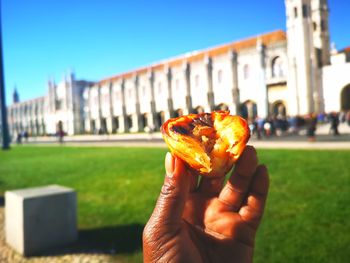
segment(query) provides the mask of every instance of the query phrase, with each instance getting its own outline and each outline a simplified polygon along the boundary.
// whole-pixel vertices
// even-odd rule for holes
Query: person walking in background
[[[59,143],[63,143],[64,134],[63,125],[62,121],[59,121],[57,127],[57,134],[59,141]]]
[[[22,133],[20,132],[17,133],[16,142],[18,145],[22,144]]]
[[[330,117],[329,115],[330,125],[331,123],[330,129],[330,133],[334,135],[335,136],[339,135],[338,127],[339,125],[339,116],[337,112],[331,112]]]
[[[23,134],[23,138],[24,138],[26,143],[28,143],[29,134],[28,131],[24,131]]]
[[[307,130],[307,135],[308,139],[310,142],[314,142],[316,140],[315,135],[316,130],[317,126],[317,115],[314,113],[312,113],[308,115],[306,120]]]

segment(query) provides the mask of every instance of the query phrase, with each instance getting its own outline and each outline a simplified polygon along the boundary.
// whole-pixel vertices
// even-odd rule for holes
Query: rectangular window
[[[307,18],[308,16],[308,12],[309,14],[308,9],[308,5],[304,5],[306,4],[302,5],[302,13],[304,18]]]
[[[298,11],[297,7],[294,7],[294,17],[297,18],[298,16]]]

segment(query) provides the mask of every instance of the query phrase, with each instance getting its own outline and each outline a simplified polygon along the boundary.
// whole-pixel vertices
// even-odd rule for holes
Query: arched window
[[[283,62],[281,58],[282,57],[276,56],[272,61],[271,65],[272,73],[272,77],[281,77],[285,75],[284,71],[284,67]]]
[[[249,77],[249,65],[247,64],[245,64],[243,70],[244,79],[248,79]]]
[[[223,82],[222,81],[222,70],[219,70],[217,74],[218,82],[219,83]]]

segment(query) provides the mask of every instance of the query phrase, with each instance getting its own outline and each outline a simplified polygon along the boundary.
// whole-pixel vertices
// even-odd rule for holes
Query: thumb
[[[181,222],[183,212],[188,193],[189,193],[190,178],[187,173],[185,166],[182,160],[178,158],[173,156],[169,152],[166,154],[165,163],[166,175],[156,206],[152,215],[153,219],[163,225],[175,225]]]

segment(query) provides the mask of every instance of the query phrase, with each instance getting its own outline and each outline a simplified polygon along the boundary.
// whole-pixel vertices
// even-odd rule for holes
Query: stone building
[[[83,115],[83,101],[82,94],[85,88],[89,87],[93,83],[75,79],[74,74],[68,74],[64,79],[64,80],[57,84],[50,80],[48,83],[48,95],[34,99],[21,102],[19,100],[19,96],[16,90],[14,91],[13,98],[13,104],[8,107],[8,118],[10,134],[14,137],[19,133],[28,132],[30,136],[51,135],[56,134],[58,122],[62,122],[64,131],[68,134],[79,134],[84,133],[84,129],[82,119]]]
[[[140,132],[150,129],[158,129],[166,119],[184,114],[204,112],[220,109],[229,110],[234,114],[239,114],[249,119],[253,119],[257,116],[264,118],[273,115],[287,116],[304,115],[315,112],[350,110],[350,68],[350,48],[339,51],[331,50],[328,22],[329,9],[326,0],[285,0],[287,32],[279,30],[204,50],[191,52],[180,56],[101,80],[95,83],[75,80],[71,74],[56,86],[51,80],[48,85],[49,92],[46,97],[31,101],[13,104],[9,109],[10,126],[13,132],[28,128],[36,134],[31,127],[36,127],[36,122],[41,123],[43,128],[35,130],[48,133],[54,133],[58,122],[62,121],[67,134],[92,133],[111,133]],[[20,115],[15,113],[17,108],[25,109],[25,105],[43,105],[39,110],[46,109],[39,114],[27,117],[28,113]]]

